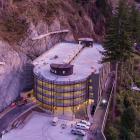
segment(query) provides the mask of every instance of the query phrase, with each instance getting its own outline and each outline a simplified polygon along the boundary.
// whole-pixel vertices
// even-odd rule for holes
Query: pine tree
[[[120,0],[119,5],[119,6],[116,10],[116,12],[111,19],[109,25],[107,33],[104,44],[105,52],[103,52],[104,56],[104,57],[103,61],[107,61],[118,62],[126,61],[131,55],[132,47],[132,42],[130,37],[131,33],[130,31],[129,16],[129,10],[127,4],[126,6],[126,1],[122,0]]]
[[[126,107],[121,117],[121,125],[126,129],[128,130],[126,131],[130,131],[134,132],[136,123],[136,112],[133,106],[131,106],[127,108]]]
[[[118,17],[114,16],[110,19],[110,23],[109,21],[106,37],[104,42],[104,46],[105,52],[104,50],[103,55],[104,55],[103,62],[113,61],[112,62],[114,61],[115,62],[119,60],[117,59],[121,57],[117,57],[121,54],[115,52],[119,52],[119,47],[118,49],[119,44],[118,33],[117,18]]]
[[[109,23],[106,38],[105,36],[104,47],[105,51],[103,53],[104,57],[103,62],[112,62],[116,64],[115,67],[115,83],[114,90],[113,107],[113,121],[115,117],[116,95],[117,85],[118,78],[118,68],[120,68],[120,71],[123,72],[123,64],[131,57],[132,47],[131,34],[131,30],[129,22],[129,8],[126,1],[124,0],[120,0],[119,3],[118,7],[116,9],[115,13],[111,19]],[[124,73],[120,73],[119,75],[121,75]]]
[[[138,9],[137,9],[135,5],[132,5],[131,8],[130,14],[130,18],[129,22],[130,20],[131,34],[131,39],[133,42],[134,43],[138,43],[139,45],[140,41],[140,13]]]

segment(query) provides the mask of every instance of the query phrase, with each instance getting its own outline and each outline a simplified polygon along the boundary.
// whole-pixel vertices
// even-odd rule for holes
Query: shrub
[[[107,139],[110,140],[118,140],[118,133],[117,129],[111,126],[107,129]]]
[[[25,18],[21,17],[19,17],[18,13],[12,9],[7,9],[6,11],[2,11],[0,15],[1,20],[0,25],[1,30],[0,31],[0,36],[4,39],[10,42],[14,42],[18,41],[23,38],[24,38],[25,34],[27,33],[28,25]]]
[[[55,15],[59,14],[57,13],[59,6],[60,8],[60,4],[58,0],[49,0],[47,1],[40,1],[37,3],[38,11],[43,15],[43,19],[49,23],[51,23],[53,20],[55,16]]]

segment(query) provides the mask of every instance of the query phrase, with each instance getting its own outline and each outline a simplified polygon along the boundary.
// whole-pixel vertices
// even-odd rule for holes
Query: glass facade
[[[56,109],[58,112],[58,110],[62,112],[70,111],[74,113],[80,105],[83,105],[86,101],[86,103],[89,102],[89,99],[98,101],[98,96],[99,94],[102,90],[104,86],[106,78],[107,78],[109,71],[107,66],[107,69],[104,65],[104,69],[101,69],[99,75],[95,76],[91,75],[86,79],[79,81],[66,81],[62,82],[54,81],[50,81],[46,79],[42,79],[39,75],[34,75],[34,82],[35,82],[34,86],[34,90],[35,96],[37,100],[42,107],[50,110],[56,112]],[[96,79],[96,83],[95,81]]]
[[[65,108],[73,107],[73,108],[85,102],[89,99],[88,88],[89,90],[88,84],[88,80],[76,82],[61,82],[60,84],[48,81],[43,81],[45,80],[40,79],[37,77],[35,77],[35,90],[34,88],[36,98],[38,101],[42,106],[42,107],[46,107],[52,110],[52,111],[55,110],[56,106],[58,108],[62,108],[67,107]]]

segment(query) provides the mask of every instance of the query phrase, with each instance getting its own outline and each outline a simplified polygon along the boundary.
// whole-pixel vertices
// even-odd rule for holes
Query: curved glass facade
[[[41,106],[46,106],[52,110],[56,107],[75,107],[83,103],[89,99],[88,95],[88,91],[87,88],[88,86],[87,81],[89,80],[84,80],[76,82],[62,82],[59,84],[58,82],[56,83],[52,81],[48,81],[41,79],[37,77],[35,77],[35,93],[36,99],[43,105]]]

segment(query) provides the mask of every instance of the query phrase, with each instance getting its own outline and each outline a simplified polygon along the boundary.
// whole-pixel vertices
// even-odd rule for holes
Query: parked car
[[[86,134],[86,132],[80,129],[72,129],[71,132],[72,134],[77,135],[85,136]]]
[[[64,123],[62,125],[61,123],[61,128],[64,129],[68,126],[66,125],[68,124]]]
[[[77,122],[85,125],[90,126],[92,124],[88,121],[84,120],[79,120],[81,121]]]
[[[58,118],[56,117],[54,117],[52,121],[52,125],[55,126],[58,124]]]
[[[87,130],[89,129],[89,126],[86,125],[81,123],[77,123],[75,126],[76,129]]]
[[[27,104],[27,99],[22,98],[24,97],[19,97],[15,102],[16,105],[19,106],[19,107],[24,105]]]

